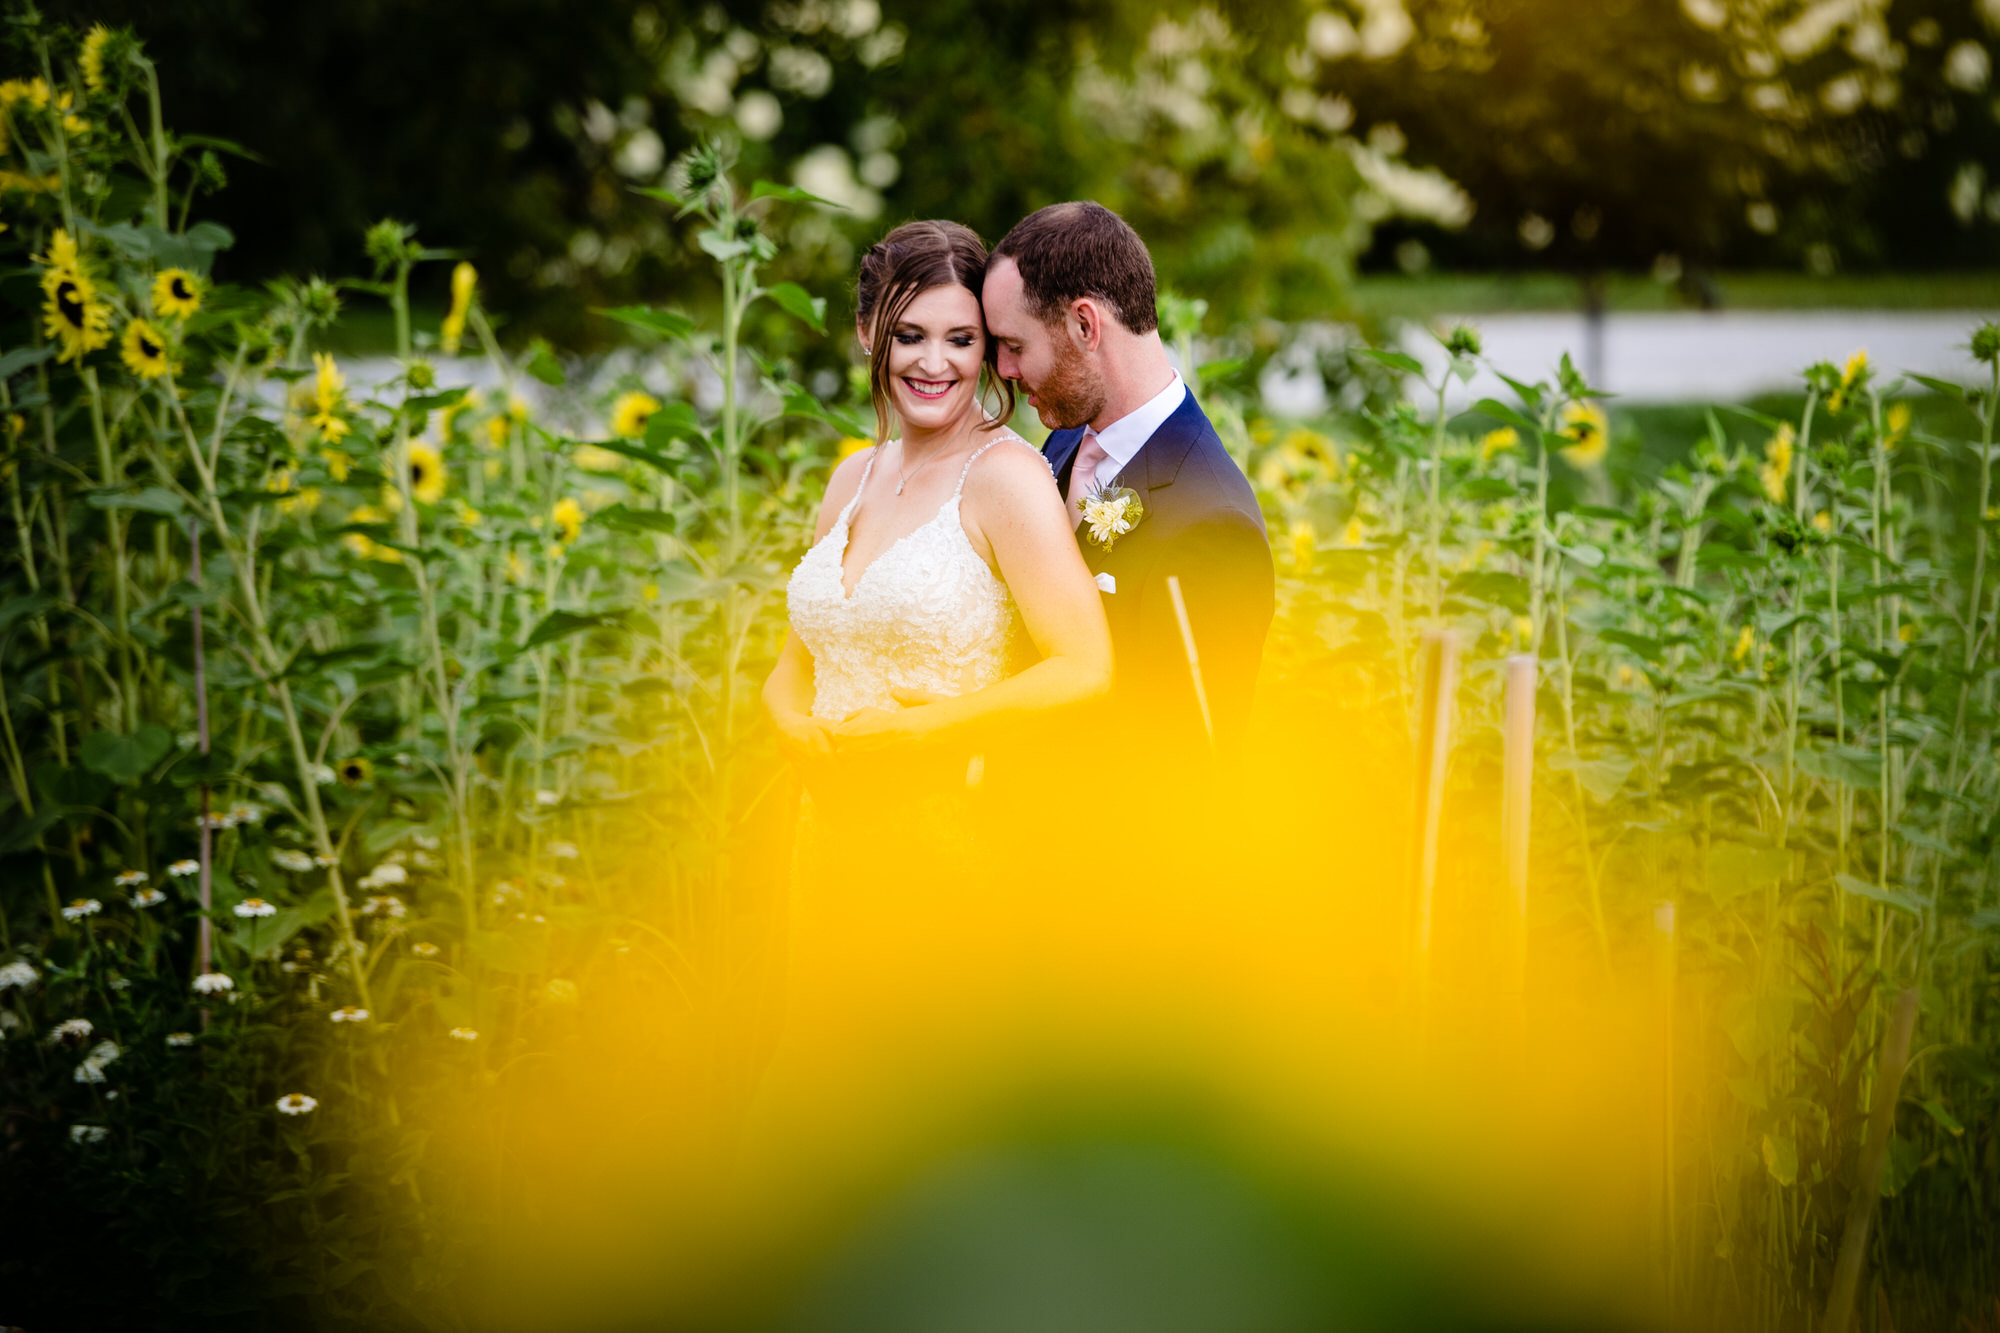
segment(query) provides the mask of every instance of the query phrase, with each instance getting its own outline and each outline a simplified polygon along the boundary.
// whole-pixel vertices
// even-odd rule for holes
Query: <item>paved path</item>
[[[1966,383],[1975,378],[1966,345],[1972,329],[2000,311],[1915,311],[1863,310],[1670,312],[1607,315],[1595,350],[1581,313],[1496,314],[1469,319],[1481,332],[1487,362],[1520,381],[1548,380],[1566,350],[1601,388],[1635,401],[1738,401],[1764,392],[1799,389],[1803,368],[1822,359],[1839,365],[1857,349],[1866,349],[1872,362],[1883,372],[1911,371]],[[1287,415],[1311,415],[1324,408],[1326,400],[1315,375],[1287,376],[1272,370],[1261,383],[1271,409]],[[1460,407],[1488,395],[1510,402],[1512,394],[1490,369],[1483,368],[1470,387],[1455,382],[1448,398]],[[1436,374],[1445,360],[1439,346],[1419,327],[1406,330],[1403,346]],[[1434,325],[1443,330],[1456,321],[1443,319]]]

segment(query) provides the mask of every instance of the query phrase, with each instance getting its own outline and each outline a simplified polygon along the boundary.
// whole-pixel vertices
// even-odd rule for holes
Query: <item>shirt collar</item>
[[[1094,433],[1107,456],[1121,469],[1130,462],[1140,449],[1181,405],[1188,392],[1181,377],[1175,372],[1168,385],[1158,394],[1143,405]]]

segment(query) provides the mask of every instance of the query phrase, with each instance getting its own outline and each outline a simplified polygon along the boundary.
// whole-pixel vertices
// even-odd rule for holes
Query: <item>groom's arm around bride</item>
[[[1119,217],[1095,203],[1066,203],[1043,209],[1017,225],[995,249],[983,291],[987,323],[998,342],[1000,373],[1021,383],[1051,435],[1044,450],[1063,493],[1086,562],[1098,581],[1112,635],[1115,662],[1111,712],[1099,722],[1151,758],[1194,757],[1211,752],[1232,757],[1242,740],[1274,601],[1272,563],[1264,523],[1251,487],[1169,360],[1158,332],[1153,268],[1142,240]],[[1178,579],[1209,716],[1205,722],[1169,578]]]

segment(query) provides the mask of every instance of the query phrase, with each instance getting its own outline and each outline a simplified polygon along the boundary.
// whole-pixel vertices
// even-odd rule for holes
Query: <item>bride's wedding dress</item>
[[[1001,442],[1024,442],[1009,432],[977,449],[963,464],[955,490],[928,522],[893,543],[862,570],[851,589],[845,585],[844,561],[853,517],[876,460],[870,456],[858,489],[827,534],[802,557],[787,587],[791,625],[813,657],[815,688],[813,716],[834,723],[864,708],[896,709],[895,689],[959,696],[997,682],[1007,674],[1018,633],[1018,617],[1007,587],[975,552],[964,530],[960,510],[965,480],[980,457]]]

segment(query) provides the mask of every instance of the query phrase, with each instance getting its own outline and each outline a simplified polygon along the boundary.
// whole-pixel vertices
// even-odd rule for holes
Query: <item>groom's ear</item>
[[[1105,330],[1105,313],[1094,300],[1086,297],[1071,301],[1065,322],[1066,331],[1082,350],[1095,352],[1101,347]]]

